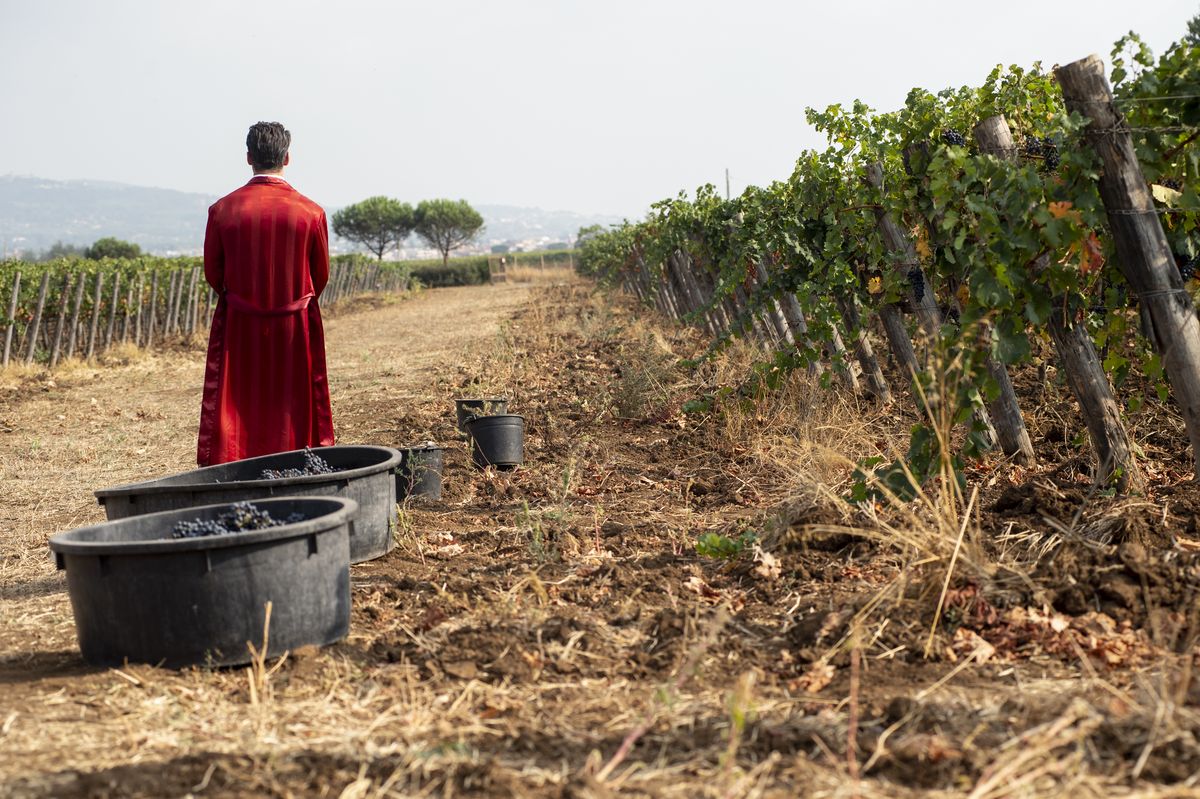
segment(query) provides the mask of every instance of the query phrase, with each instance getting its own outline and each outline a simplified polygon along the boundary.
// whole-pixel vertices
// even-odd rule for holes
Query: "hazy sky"
[[[911,87],[977,86],[996,63],[1065,63],[1099,51],[1106,59],[1115,39],[1134,29],[1158,52],[1179,38],[1200,3],[1181,0],[1009,0],[1003,3],[861,0],[810,3],[755,0],[593,0],[589,2],[502,0],[228,2],[223,0],[0,0],[0,172],[64,179],[83,177],[223,195],[247,179],[243,136],[257,119],[282,121],[294,134],[289,179],[323,205],[338,206],[380,193],[411,201],[433,196],[640,217],[651,202],[732,174],[733,190],[787,177],[800,150],[822,144],[804,120],[804,108],[862,99],[880,110],[898,107]]]

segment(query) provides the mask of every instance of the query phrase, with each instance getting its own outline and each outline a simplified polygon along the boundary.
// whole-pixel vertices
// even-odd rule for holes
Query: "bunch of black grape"
[[[1183,191],[1183,184],[1179,180],[1172,178],[1163,178],[1158,181],[1158,184],[1166,188],[1176,191]]]
[[[924,295],[925,287],[922,271],[919,267],[913,267],[907,272],[906,276],[912,291],[912,295],[915,302],[919,304],[922,300]]]
[[[259,478],[269,480],[323,474],[329,474],[335,471],[327,462],[309,448],[304,449],[304,464],[302,468],[295,468],[279,470],[269,469],[262,470]]]
[[[275,519],[266,511],[247,501],[232,504],[229,510],[218,515],[216,519],[208,520],[183,520],[176,523],[172,531],[172,537],[178,539],[222,535],[238,532],[265,529],[300,520],[304,518],[299,514],[291,514],[285,522]]]
[[[1058,166],[1061,160],[1058,145],[1053,139],[1027,135],[1020,150],[1021,155],[1030,158],[1042,158],[1045,170],[1054,171]]]
[[[1186,254],[1174,253],[1174,256],[1177,268],[1184,283],[1186,283],[1192,279],[1196,273],[1197,265],[1200,264],[1200,255],[1187,256]]]
[[[941,134],[941,141],[945,144],[955,146],[966,146],[966,141],[963,135],[957,131],[950,129],[944,129]]]

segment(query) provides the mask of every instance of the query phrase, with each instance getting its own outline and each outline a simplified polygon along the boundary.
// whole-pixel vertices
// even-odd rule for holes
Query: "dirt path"
[[[1146,634],[1146,608],[1107,588],[1115,577],[1182,597],[1154,622],[1183,630],[1196,604],[1175,552],[1169,576],[1124,551],[1125,577],[1109,552],[1067,561],[1075,617],[1054,613],[1000,573],[954,582],[936,641],[928,634],[953,539],[919,542],[934,554],[919,560],[854,533],[846,509],[826,500],[857,440],[904,426],[856,402],[806,386],[713,418],[680,413],[700,378],[675,366],[701,347],[687,331],[652,325],[575,283],[558,287],[517,285],[442,290],[337,317],[327,324],[335,419],[340,441],[400,445],[430,438],[449,444],[443,501],[402,507],[395,551],[352,570],[353,613],[350,636],[322,650],[294,653],[250,692],[250,670],[92,669],[80,660],[63,580],[51,567],[44,542],[52,532],[102,518],[91,489],[191,468],[202,361],[194,350],[147,357],[113,369],[64,369],[53,380],[10,374],[0,401],[0,797],[249,796],[520,796],[589,799],[623,796],[685,797],[1126,795],[1183,796],[1200,764],[1196,682],[1176,682],[1173,667],[1192,662]],[[472,470],[454,429],[450,398],[464,391],[506,394],[527,420],[527,466],[511,475]],[[986,524],[1019,529],[1067,501],[1040,488]],[[745,547],[738,558],[700,556],[696,540],[703,532],[722,536],[708,546]]]
[[[105,518],[91,493],[96,488],[194,468],[195,440],[204,363],[202,351],[194,349],[142,356],[126,366],[111,369],[71,365],[52,376],[37,373],[0,376],[0,528],[0,598],[22,595],[52,573],[44,547],[47,534]],[[326,320],[327,348],[337,437],[344,443],[382,443],[390,446],[415,442],[393,438],[397,433],[426,439],[433,431],[388,429],[383,423],[415,409],[426,411],[445,399],[437,391],[452,375],[456,377],[466,355],[494,340],[503,322],[528,300],[528,283],[501,286],[443,289],[371,309],[360,307]]]

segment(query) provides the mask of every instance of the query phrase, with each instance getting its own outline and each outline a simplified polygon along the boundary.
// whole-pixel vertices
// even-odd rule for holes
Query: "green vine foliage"
[[[911,473],[919,483],[930,476],[927,465],[977,454],[984,443],[970,421],[975,410],[998,389],[985,370],[986,359],[1017,365],[1030,357],[1032,338],[1045,338],[1052,314],[1072,325],[1085,325],[1106,357],[1103,365],[1118,386],[1136,363],[1162,397],[1166,391],[1160,363],[1141,334],[1136,304],[1118,267],[1097,185],[1098,163],[1083,135],[1086,120],[1067,111],[1054,76],[1035,63],[1029,67],[997,66],[978,87],[910,91],[903,108],[879,113],[860,102],[807,111],[807,120],[828,139],[826,149],[801,153],[789,178],[725,201],[711,185],[656,204],[646,220],[605,233],[584,247],[584,268],[597,275],[629,274],[643,262],[655,280],[665,280],[663,265],[673,253],[684,252],[699,281],[712,289],[708,305],[685,321],[733,303],[741,314],[709,352],[718,351],[727,337],[748,333],[748,318],[789,294],[798,302],[807,326],[803,339],[757,368],[751,381],[769,386],[791,369],[820,365],[825,383],[850,366],[832,344],[836,332],[849,342],[861,331],[847,328],[842,311],[848,302],[860,306],[864,325],[880,308],[905,303],[914,291],[914,268],[920,268],[922,290],[933,292],[944,318],[939,341],[927,343],[930,368],[918,376],[917,393],[945,404],[914,429],[903,469],[898,462],[875,470],[884,484]],[[1129,128],[1181,269],[1200,260],[1196,231],[1200,206],[1200,46],[1187,36],[1156,59],[1132,33],[1117,43],[1112,58],[1115,103]],[[1013,139],[1010,151],[981,153],[973,135],[977,124],[996,115],[1004,118]],[[888,252],[876,221],[887,214],[909,235],[917,256]],[[970,428],[958,452],[938,453],[948,436],[933,433],[947,418]],[[879,164],[884,182],[878,189],[863,178],[866,169]],[[753,274],[761,262],[771,277],[758,286]],[[913,493],[888,483],[893,494],[904,497]]]

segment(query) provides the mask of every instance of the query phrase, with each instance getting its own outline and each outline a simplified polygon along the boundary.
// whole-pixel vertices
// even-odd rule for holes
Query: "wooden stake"
[[[118,271],[114,273],[114,281],[112,297],[110,305],[110,314],[105,338],[104,351],[110,350],[112,346],[120,298],[121,278],[121,273]]]
[[[7,367],[10,360],[10,356],[16,325],[16,314],[19,302],[21,278],[21,272],[14,272],[14,279],[11,291],[11,297],[7,316],[8,322],[5,338],[5,342],[2,360],[0,366]]]
[[[85,293],[86,275],[80,272],[76,287],[76,291],[69,326],[68,345],[66,350],[65,357],[69,359],[74,355],[77,340],[78,324],[83,298]]]
[[[852,295],[842,295],[837,298],[837,304],[847,330],[854,333],[855,354],[867,383],[867,390],[881,402],[887,404],[892,400],[889,386],[876,357],[866,329],[862,324],[857,301]]]
[[[200,276],[200,269],[193,266],[188,298],[188,327],[187,332],[189,336],[193,336],[196,330],[198,321],[199,298],[198,291]]]
[[[154,269],[151,273],[149,303],[147,310],[147,320],[146,337],[144,346],[149,347],[153,345],[154,338],[156,327],[156,313],[158,289],[158,271]]]
[[[1155,349],[1160,354],[1191,443],[1195,476],[1200,477],[1200,320],[1178,272],[1149,187],[1142,172],[1128,127],[1114,107],[1102,60],[1094,55],[1055,70],[1067,109],[1087,117],[1091,123],[1083,132],[1102,162],[1098,185],[1116,248],[1119,267],[1147,313],[1150,329],[1147,333]]]
[[[183,273],[179,270],[170,270],[168,284],[165,299],[165,306],[164,321],[162,330],[164,339],[170,337],[174,332],[175,319],[177,314],[177,305],[179,284]]]
[[[52,368],[57,364],[61,350],[62,340],[68,312],[70,305],[70,290],[72,283],[72,275],[68,273],[64,277],[60,297],[60,305],[57,323],[48,365]]]
[[[134,312],[134,344],[139,347],[142,345],[143,313],[144,274],[139,271],[137,277],[136,290],[132,296],[137,303],[131,307],[127,306],[126,313]]]
[[[995,428],[997,441],[1003,452],[1016,462],[1028,466],[1036,464],[1036,455],[1020,409],[1007,367],[993,357],[990,351],[993,331],[993,326],[989,320],[984,319],[979,322],[982,340],[989,342],[984,364],[989,375],[998,386],[996,398],[984,400]],[[907,147],[904,153],[905,166],[909,174],[913,174],[911,165],[917,155],[922,155],[927,163],[928,144],[923,143]],[[935,212],[933,218],[925,220],[931,231],[936,231],[941,221],[941,216]],[[918,186],[918,192],[924,192],[924,186]],[[931,293],[927,283],[925,294]],[[957,298],[950,301],[957,307]]]
[[[34,359],[50,278],[49,272],[43,272],[38,294],[35,313],[30,326],[27,330],[27,341],[28,345],[25,360],[26,365],[32,364]]]
[[[86,353],[85,359],[90,361],[95,356],[96,343],[102,299],[103,272],[97,271],[95,286],[92,302],[91,319]]]
[[[907,234],[882,207],[876,207],[875,212],[878,229],[888,251],[899,257],[891,267],[903,275],[907,284],[907,297],[929,346],[935,344],[940,339],[941,317],[932,289],[918,261],[915,247]],[[881,311],[881,318],[898,356],[907,354],[906,349],[911,350],[912,346],[897,308],[887,312],[889,319]],[[997,434],[986,408],[977,408],[972,418],[982,426],[985,441],[990,446],[997,442]],[[865,178],[867,183],[883,193],[884,187],[884,175],[881,163],[873,163],[866,168]],[[921,298],[917,299],[915,286],[919,284],[923,286]],[[899,338],[908,339],[907,349]]]
[[[1079,404],[1096,457],[1094,477],[1100,484],[1114,481],[1123,487],[1131,477],[1131,453],[1129,439],[1109,381],[1091,337],[1083,324],[1074,324],[1063,311],[1063,303],[1056,297],[1048,326],[1057,357],[1057,362]],[[974,134],[982,152],[1007,160],[1016,160],[1017,154],[1010,128],[1003,116],[997,115],[984,120],[975,127]],[[1035,270],[1045,269],[1050,259],[1044,255],[1035,266]]]

